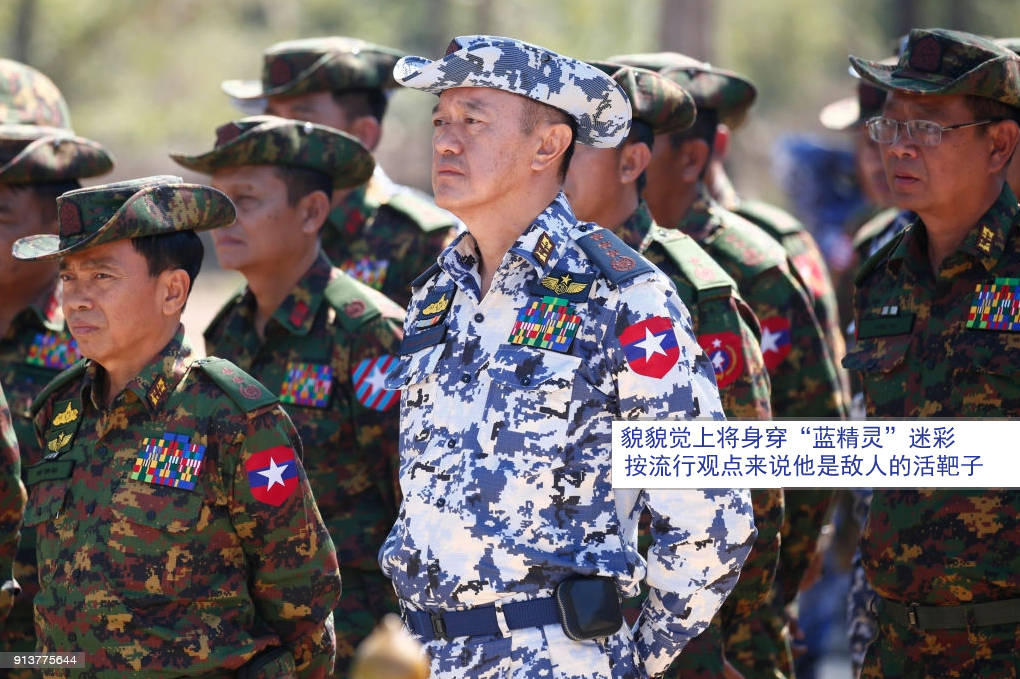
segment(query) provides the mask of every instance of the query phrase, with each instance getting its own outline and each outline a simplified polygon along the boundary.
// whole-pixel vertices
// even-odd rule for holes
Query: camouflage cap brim
[[[217,130],[217,142],[212,150],[199,155],[169,154],[173,160],[186,168],[209,175],[223,168],[256,165],[272,165],[304,168],[320,172],[330,177],[335,190],[351,188],[365,184],[372,175],[375,165],[371,152],[356,138],[344,132],[322,125],[270,116],[254,116],[220,126]]]
[[[261,100],[264,109],[266,95],[263,90],[261,81],[255,80],[246,80],[230,79],[221,82],[221,90],[233,100],[237,100],[237,104],[250,102],[253,100]]]
[[[696,115],[696,106],[693,98],[685,89],[671,80],[652,70],[620,64],[608,61],[590,61],[589,63],[611,76],[623,89],[631,104],[633,121],[642,123],[648,126],[654,134],[667,134],[687,129],[693,125]]]
[[[399,60],[393,70],[394,78],[404,86],[438,95],[446,90],[461,87],[483,87],[514,93],[554,107],[573,117],[577,124],[577,142],[598,148],[615,148],[627,137],[631,121],[631,106],[622,88],[601,70],[589,64],[519,40],[504,37],[479,35],[458,37],[453,40],[446,55],[438,61],[411,55]]]
[[[29,261],[52,260],[83,250],[119,240],[184,231],[205,231],[233,223],[236,216],[233,204],[226,195],[208,186],[183,183],[180,177],[165,175],[78,189],[63,194],[56,200],[60,235],[42,234],[25,237],[15,242],[11,253],[16,259]]]
[[[107,173],[113,168],[113,157],[98,143],[75,135],[68,129],[27,125],[0,125],[0,183],[15,184],[54,182],[91,177]]]

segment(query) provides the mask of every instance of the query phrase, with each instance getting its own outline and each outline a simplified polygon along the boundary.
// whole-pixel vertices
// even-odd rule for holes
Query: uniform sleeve
[[[279,405],[248,414],[245,435],[238,451],[230,493],[232,520],[242,542],[250,572],[250,592],[259,616],[276,631],[282,641],[293,653],[299,677],[327,677],[332,671],[335,653],[335,638],[331,613],[340,595],[340,578],[336,552],[314,501],[300,458],[300,444],[290,420]]]
[[[761,322],[762,329],[761,350],[771,378],[773,416],[792,418],[845,418],[847,406],[838,372],[823,331],[814,313],[809,298],[789,271],[780,267],[774,267],[755,277],[744,296]]]
[[[714,315],[726,324],[725,330],[736,336],[739,346],[733,347],[726,346],[733,340],[725,332],[708,336],[701,330],[703,348],[708,342],[710,346],[718,341],[723,352],[734,351],[739,362],[739,371],[734,377],[729,377],[725,353],[718,354],[715,360],[724,361],[724,367],[721,372],[717,368],[717,374],[724,411],[729,419],[768,420],[772,418],[771,403],[771,384],[762,353],[758,336],[745,318],[755,322],[753,313],[743,300],[731,297],[726,302],[728,308]]]
[[[651,516],[651,534],[646,581],[650,591],[635,626],[635,641],[647,673],[652,677],[664,671],[689,640],[704,631],[733,587],[755,535],[749,492],[745,489],[703,490],[645,490],[641,491],[635,503],[633,511],[648,510]],[[632,286],[623,293],[606,342],[609,368],[614,374],[623,418],[660,419],[724,419],[712,365],[693,335],[689,314],[671,291],[652,283]]]
[[[5,620],[20,589],[13,573],[13,562],[17,549],[27,496],[21,480],[19,448],[16,440],[9,410],[1,386],[0,389],[0,622]]]

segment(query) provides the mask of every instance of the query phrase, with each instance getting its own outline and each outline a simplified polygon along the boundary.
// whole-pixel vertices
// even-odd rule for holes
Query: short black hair
[[[674,149],[679,149],[687,140],[698,139],[707,142],[710,153],[713,149],[719,119],[718,112],[714,109],[703,109],[699,108],[693,125],[689,128],[673,133],[670,137],[671,144]]]
[[[150,277],[155,277],[167,270],[183,269],[188,275],[190,280],[189,293],[193,290],[195,281],[200,270],[204,252],[204,246],[199,236],[192,229],[167,233],[136,237],[130,239],[134,249],[145,258]]]
[[[975,117],[975,120],[1011,120],[1020,124],[1020,110],[1002,102],[984,97],[973,95],[967,95],[966,99],[968,107]],[[983,125],[981,130],[984,130]]]
[[[326,174],[317,170],[302,167],[288,166],[274,166],[275,173],[287,187],[287,200],[289,206],[294,206],[307,195],[317,191],[325,193],[328,199],[332,199],[332,179]]]
[[[385,115],[388,104],[388,97],[381,89],[365,88],[357,88],[331,92],[335,103],[343,108],[349,119],[353,120],[365,116],[371,116],[381,123]]]
[[[569,126],[571,133],[570,141],[563,155],[559,170],[560,180],[565,181],[574,150],[574,146],[577,136],[577,122],[572,116],[561,110],[530,98],[521,96],[525,103],[521,119],[522,131],[527,134],[532,132],[540,122],[548,122],[554,124],[564,124]]]
[[[80,180],[74,179],[60,181],[17,184],[10,184],[11,188],[17,191],[27,190],[32,191],[40,202],[44,205],[46,210],[51,210],[52,218],[56,220],[56,201],[58,197],[64,193],[81,188]]]
[[[632,122],[630,131],[623,144],[619,147],[620,151],[627,145],[638,143],[645,144],[650,150],[654,148],[654,139],[655,135],[652,127],[643,121],[634,119]],[[642,194],[647,182],[646,172],[642,171],[636,182],[636,188],[639,196]]]

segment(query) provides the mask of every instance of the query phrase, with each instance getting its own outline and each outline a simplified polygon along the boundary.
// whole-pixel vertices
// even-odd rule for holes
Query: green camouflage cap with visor
[[[0,59],[0,123],[11,124],[27,124],[66,128],[71,128],[69,111],[61,92],[49,78],[35,69],[19,62],[7,59]]]
[[[245,110],[265,106],[265,97],[295,95],[321,91],[337,92],[366,89],[386,90],[397,86],[392,74],[394,65],[404,55],[396,50],[349,37],[332,36],[280,42],[263,51],[262,80],[226,80],[221,85],[222,90],[233,99],[235,104]]]
[[[695,120],[696,110],[694,99],[685,89],[671,80],[651,70],[604,61],[591,61],[590,63],[610,75],[624,91],[631,103],[632,119],[633,123],[642,123],[650,128],[654,135],[675,132],[689,128]]]
[[[716,110],[719,120],[732,128],[738,127],[743,121],[757,94],[756,88],[748,79],[734,72],[715,67],[710,64],[676,52],[658,52],[612,56],[607,61],[653,70],[679,84],[692,95],[698,110]]]
[[[370,151],[353,136],[330,127],[311,123],[264,115],[250,117],[231,122],[217,128],[214,149],[198,155],[171,154],[171,158],[184,167],[209,175],[222,168],[252,165],[271,165],[295,167],[318,171],[331,178],[334,188],[343,189],[363,185],[372,175],[375,165]]]
[[[77,136],[70,129],[30,125],[1,124],[0,129],[0,184],[24,184],[58,182],[97,176],[110,171],[113,166],[113,158],[99,143]]]
[[[12,253],[15,258],[23,260],[45,260],[54,259],[82,250],[118,240],[190,230],[197,231],[212,229],[231,224],[235,219],[234,205],[226,195],[208,186],[184,183],[180,177],[161,175],[79,189],[62,194],[57,200],[59,235],[41,234],[24,237],[14,243]]]
[[[942,29],[912,29],[896,64],[890,65],[849,56],[850,63],[863,79],[885,89],[917,94],[940,95],[974,95],[994,100],[1020,109],[1020,56],[992,40],[969,33]]]
[[[1020,37],[1010,37],[1008,38],[1002,38],[994,40],[996,43],[1020,55]]]

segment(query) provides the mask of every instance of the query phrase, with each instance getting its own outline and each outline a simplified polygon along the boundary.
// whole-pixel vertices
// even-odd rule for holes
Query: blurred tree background
[[[492,33],[518,37],[579,58],[599,58],[620,52],[678,50],[747,75],[759,88],[759,97],[748,121],[735,137],[730,164],[738,185],[747,194],[785,203],[771,179],[769,154],[774,140],[786,131],[823,133],[816,116],[823,105],[853,92],[854,82],[848,73],[848,53],[879,59],[892,54],[895,38],[914,26],[941,26],[1000,36],[1020,35],[1018,0],[773,0],[499,0],[5,0],[0,3],[0,54],[31,64],[49,75],[66,94],[76,132],[105,144],[117,157],[116,169],[100,182],[166,172],[202,181],[168,160],[169,151],[195,152],[211,147],[216,126],[238,116],[218,87],[225,78],[259,78],[262,49],[279,40],[330,34],[352,35],[426,56],[440,56],[453,35]],[[379,155],[380,162],[397,181],[428,189],[431,95],[406,90],[394,93]]]

